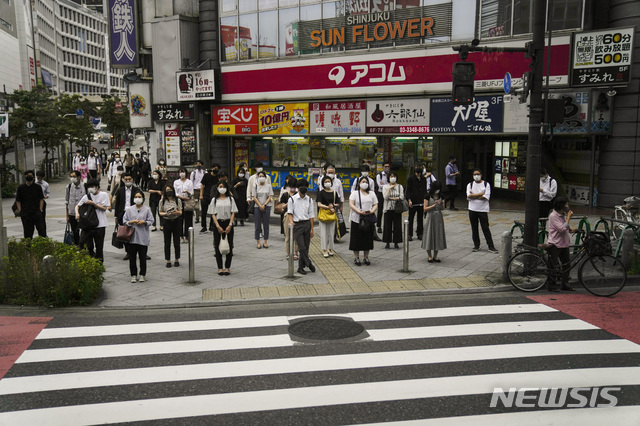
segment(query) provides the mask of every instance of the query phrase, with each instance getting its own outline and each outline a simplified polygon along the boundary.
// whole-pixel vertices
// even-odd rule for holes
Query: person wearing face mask
[[[448,189],[448,193],[445,199],[445,208],[448,201],[451,210],[458,210],[455,206],[455,199],[457,195],[458,187],[458,179],[460,175],[459,170],[457,166],[457,159],[455,155],[451,155],[449,162],[445,168],[446,184]]]
[[[66,221],[69,223],[74,236],[74,243],[78,246],[80,239],[80,234],[78,226],[78,222],[75,217],[75,207],[87,192],[85,185],[80,181],[80,172],[73,170],[75,171],[70,172],[69,177],[70,183],[67,185],[65,193],[66,217]]]
[[[131,153],[130,148],[126,148],[126,153],[123,160],[124,161],[125,171],[133,175],[133,168],[135,160],[135,156]]]
[[[151,169],[151,165],[146,152],[142,152],[141,157],[140,164],[139,169],[140,167],[140,186],[143,191],[147,190],[148,186]]]
[[[261,232],[263,237],[263,243],[262,247],[269,248],[268,244],[269,232],[269,220],[271,208],[270,204],[274,193],[270,181],[267,181],[267,175],[263,170],[257,173],[256,184],[253,193],[253,200],[255,204],[254,210],[255,228],[255,239],[257,242],[257,248],[261,249],[260,240]]]
[[[308,267],[311,272],[315,272],[316,268],[312,263],[309,254],[310,239],[315,235],[313,230],[315,214],[314,202],[307,194],[309,182],[304,179],[298,179],[296,183],[298,190],[297,194],[289,198],[287,208],[287,212],[289,219],[289,224],[293,226],[293,237],[299,249],[299,253],[298,274],[306,275],[305,267]]]
[[[288,200],[297,193],[297,180],[293,175],[288,175],[285,179],[285,186],[281,189],[278,203],[285,203],[287,207],[285,207],[281,215],[281,232],[284,236],[285,242],[285,247],[286,259],[289,260],[290,234],[288,208]],[[298,245],[294,242],[295,246],[294,251],[294,260],[298,260]]]
[[[82,157],[81,150],[76,150],[75,156],[73,158],[72,162],[72,166],[73,170],[77,170],[77,166],[81,165],[80,164],[80,160]]]
[[[25,183],[18,186],[15,200],[17,208],[17,214],[21,219],[23,227],[24,238],[32,238],[34,233],[34,227],[38,232],[38,236],[47,237],[44,227],[43,213],[44,205],[44,197],[42,189],[39,185],[35,183],[35,175],[32,170],[28,170],[24,173],[25,179]]]
[[[246,177],[246,172],[244,168],[240,168],[238,171],[237,176],[232,180],[232,186],[238,195],[235,199],[238,208],[238,212],[234,218],[235,222],[239,221],[240,222],[240,226],[244,226],[244,222],[248,219],[248,205],[246,200],[247,194],[248,181]],[[234,226],[238,224],[234,223]]]
[[[431,186],[429,193],[425,194],[424,205],[425,217],[424,231],[422,243],[422,248],[427,251],[428,259],[428,263],[440,263],[438,256],[438,252],[447,248],[445,230],[443,217],[441,212],[444,208],[444,204],[441,195],[441,182],[434,182]]]
[[[332,187],[332,179],[328,176],[324,176],[321,184],[322,190],[318,190],[316,200],[319,211],[319,222],[321,243],[321,248],[323,252],[323,257],[327,258],[335,255],[334,248],[334,242],[336,227],[336,221],[337,219],[335,213],[339,208],[339,200],[336,193]],[[330,220],[320,220],[322,217],[320,214],[320,210],[324,210],[330,215],[336,219]]]
[[[201,196],[201,192],[202,180],[206,173],[203,169],[203,164],[204,164],[202,160],[196,160],[196,169],[191,172],[190,177],[191,182],[192,180],[194,191],[194,197],[198,200],[200,200],[198,204],[202,204],[203,197]],[[206,214],[203,213],[207,211],[207,206],[201,205],[195,211],[195,222],[196,224],[200,222],[200,212],[201,208],[204,216],[203,222],[206,222]]]
[[[336,172],[335,165],[328,163],[326,165],[326,171],[325,176],[331,177],[332,187],[333,191],[335,191],[338,201],[339,217],[341,217],[343,211],[344,201],[344,191],[342,183],[339,177],[337,177]],[[342,237],[347,233],[346,229],[346,225],[344,222],[344,218],[342,218],[342,222],[339,221],[337,225],[340,229],[340,234],[334,232],[334,244],[338,244],[342,241]],[[319,177],[318,185],[319,189],[322,189],[322,184],[321,180],[325,177],[323,176]]]
[[[559,290],[556,280],[547,280],[548,291],[557,291],[561,290],[570,291],[575,291],[569,284],[570,270],[570,233],[575,231],[569,227],[569,222],[573,214],[565,197],[557,197],[553,203],[553,209],[549,215],[549,235],[547,243],[551,246],[547,249],[552,265],[556,268],[560,263],[563,265],[561,277],[561,286]]]
[[[384,249],[389,249],[392,241],[394,244],[394,249],[399,249],[399,243],[403,242],[402,231],[402,213],[395,211],[396,205],[405,199],[404,189],[402,185],[397,182],[398,175],[394,172],[389,172],[388,177],[389,183],[383,187],[384,208],[384,225],[383,240],[386,244]]]
[[[115,154],[112,161],[109,165],[107,174],[109,182],[109,187],[112,189],[118,182],[118,180],[113,181],[116,176],[119,167],[122,167],[121,171],[124,171],[124,166],[120,158],[119,154]]]
[[[214,244],[215,256],[218,268],[218,275],[230,275],[230,268],[233,255],[233,243],[234,229],[232,225],[234,217],[238,210],[235,202],[234,197],[230,196],[230,188],[226,180],[221,180],[216,188],[216,195],[210,204],[208,209],[207,214],[211,216],[215,225],[214,232]],[[220,251],[220,245],[222,238],[226,239],[229,245],[229,251],[226,255],[224,264],[223,266],[222,255]]]
[[[545,218],[549,217],[549,213],[552,207],[552,201],[557,194],[557,183],[554,179],[550,177],[546,169],[542,168],[540,174],[539,204],[539,218]]]
[[[87,159],[87,165],[89,173],[90,178],[93,179],[97,179],[99,170],[98,171],[99,167],[98,160],[96,156],[93,151],[88,154],[89,155]]]
[[[88,193],[83,196],[75,207],[75,217],[78,221],[80,217],[79,212],[79,207],[86,203],[94,205],[98,219],[98,227],[91,229],[83,229],[80,236],[79,244],[81,248],[86,247],[91,255],[103,262],[103,250],[105,234],[105,230],[108,224],[106,210],[110,207],[110,203],[108,194],[99,190],[99,181],[92,179],[87,182]]]
[[[251,175],[248,179],[247,188],[247,203],[250,204],[254,197],[254,193],[256,188],[257,178],[258,173],[263,172],[263,162],[257,162],[254,166],[255,174]],[[270,176],[266,175],[266,183],[271,187],[272,185]],[[255,214],[250,207],[249,214]]]
[[[414,216],[417,217],[416,235],[419,241],[422,239],[423,231],[423,223],[422,219],[424,210],[423,209],[424,205],[423,202],[427,197],[427,189],[426,180],[423,174],[423,167],[414,167],[414,174],[407,180],[407,186],[406,197],[408,201],[409,207],[408,241],[412,241]]]
[[[426,187],[426,192],[429,193],[431,185],[431,184],[437,180],[435,176],[432,173],[431,169],[427,169],[425,166],[423,169],[423,176],[425,177]]]
[[[488,212],[490,211],[489,202],[491,194],[491,189],[490,184],[482,179],[482,174],[481,170],[476,168],[473,172],[473,179],[475,180],[467,185],[467,197],[469,204],[469,219],[471,224],[473,241],[474,245],[473,252],[479,251],[480,245],[480,241],[478,229],[478,223],[479,221],[488,247],[488,251],[494,253],[498,253],[493,242],[488,219]]]
[[[104,148],[102,148],[99,155],[100,162],[102,175],[105,177],[108,166],[108,157]]]
[[[220,165],[217,163],[213,163],[209,173],[204,174],[201,181],[200,197],[201,207],[203,212],[207,211],[211,201],[216,196],[216,188],[219,181],[219,173]],[[205,214],[202,223],[200,234],[203,234],[214,231],[214,224],[209,214]],[[207,232],[207,221],[209,221],[209,227]]]
[[[114,198],[115,211],[114,214],[116,227],[124,226],[123,218],[125,210],[129,207],[134,205],[134,199],[133,195],[138,192],[141,192],[139,188],[133,184],[133,176],[129,173],[124,173],[122,176],[122,185],[116,190]],[[130,257],[127,248],[128,243],[124,243],[126,253],[123,260],[129,260]]]
[[[161,171],[162,176],[167,176],[167,168],[165,160],[162,157],[160,160],[159,158],[158,164],[155,168],[156,171],[157,169],[160,173]]]
[[[122,178],[123,173],[124,175],[124,166],[118,165],[115,172],[112,180],[110,196],[110,200],[112,205],[114,204],[114,199],[117,192],[123,185]]]
[[[42,188],[44,198],[43,203],[42,215],[43,227],[46,236],[47,227],[46,222],[47,203],[46,200],[49,199],[51,192],[49,183],[44,180],[45,174],[41,169],[36,172],[36,178],[35,182]]]
[[[179,178],[173,182],[173,187],[177,198],[181,199],[185,208],[183,208],[183,228],[181,236],[181,243],[188,243],[188,229],[193,226],[193,218],[194,214],[193,210],[187,210],[186,207],[186,201],[191,199],[194,195],[193,184],[187,177],[187,172],[186,168],[181,168],[179,171]]]
[[[374,245],[374,233],[371,229],[367,230],[362,230],[359,225],[361,220],[369,220],[364,217],[374,214],[378,207],[377,195],[370,189],[370,177],[361,176],[357,186],[357,190],[351,192],[349,199],[351,211],[350,216],[351,225],[349,250],[352,250],[354,254],[354,264],[358,266],[362,265],[358,252],[363,251],[364,258],[363,261],[366,266],[371,264],[368,257],[369,251],[373,249]],[[374,224],[370,225],[373,229]]]
[[[123,218],[124,225],[135,229],[132,237],[127,246],[131,279],[131,283],[140,282],[144,282],[147,270],[146,264],[148,247],[150,243],[150,238],[149,227],[153,224],[154,219],[150,209],[144,205],[144,195],[142,191],[134,192],[134,204],[126,209]],[[138,274],[136,259],[138,256],[140,260],[140,269]]]
[[[355,179],[352,185],[351,192],[352,194],[356,192],[359,188],[360,183],[362,178],[367,177],[368,187],[372,194],[377,196],[376,185],[376,181],[369,176],[370,167],[366,164],[364,164],[360,167],[361,175]],[[373,231],[373,237],[374,241],[381,241],[380,237],[376,234],[376,229],[374,226]],[[378,232],[382,233],[381,225],[378,221]]]
[[[75,169],[80,172],[81,176],[82,182],[86,184],[88,179],[89,171],[86,161],[86,160],[83,156],[82,158],[81,156],[79,165]]]
[[[159,215],[164,222],[163,226],[164,246],[164,251],[167,269],[172,267],[171,260],[171,242],[173,238],[174,250],[175,254],[173,266],[179,267],[180,251],[180,239],[182,227],[182,221],[183,205],[181,200],[176,197],[173,187],[168,183],[163,190],[163,195],[159,205]]]
[[[376,178],[376,195],[378,198],[378,204],[382,206],[384,202],[383,187],[389,183],[389,177],[391,172],[390,163],[388,162],[384,162],[383,167],[383,171],[377,173]],[[383,214],[383,209],[378,209],[377,216],[377,221],[378,227],[377,232],[382,234]]]
[[[154,218],[152,232],[157,231],[156,213],[158,209],[163,189],[166,183],[162,175],[159,171],[156,170],[151,173],[151,179],[148,184],[149,200],[149,207]],[[163,220],[160,216],[160,230],[164,229],[163,228]]]

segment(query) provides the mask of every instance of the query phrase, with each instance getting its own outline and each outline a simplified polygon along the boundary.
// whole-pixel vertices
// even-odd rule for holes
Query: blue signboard
[[[503,95],[498,95],[494,96],[478,96],[474,98],[474,102],[470,105],[453,106],[451,97],[443,98],[432,98],[430,112],[430,133],[501,133],[503,130]]]
[[[137,68],[139,63],[139,56],[138,49],[139,35],[135,17],[137,16],[136,3],[134,0],[108,0],[109,16],[109,31],[111,62],[111,66],[115,68]]]
[[[510,93],[512,80],[511,78],[511,74],[508,72],[506,72],[504,77],[503,84],[505,93],[508,94]]]
[[[317,180],[320,175],[316,174],[309,177],[308,169],[278,168],[277,169],[265,170],[265,173],[270,176],[273,188],[275,189],[279,189],[283,187],[286,176],[291,175],[297,179],[305,179],[310,183],[309,190],[312,191],[318,191]],[[343,189],[346,193],[350,191],[352,183],[356,176],[360,176],[360,171],[355,171],[351,172],[336,172],[336,176],[341,182],[343,186]]]

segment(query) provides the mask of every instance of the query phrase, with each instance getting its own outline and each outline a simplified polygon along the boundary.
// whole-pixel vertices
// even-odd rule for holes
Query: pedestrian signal
[[[474,93],[474,85],[475,67],[473,62],[456,62],[453,67],[452,76],[452,99],[454,105],[469,105],[473,103]]]

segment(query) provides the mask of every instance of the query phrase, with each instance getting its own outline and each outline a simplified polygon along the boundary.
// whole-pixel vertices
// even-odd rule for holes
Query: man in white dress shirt
[[[309,184],[307,180],[303,179],[298,179],[297,183],[298,193],[289,198],[287,212],[289,216],[289,223],[294,225],[293,230],[294,239],[298,246],[299,254],[299,266],[297,271],[302,275],[306,275],[305,267],[308,267],[311,272],[315,272],[315,267],[311,262],[309,255],[309,250],[310,240],[314,235],[313,227],[316,209],[313,201],[307,194]]]

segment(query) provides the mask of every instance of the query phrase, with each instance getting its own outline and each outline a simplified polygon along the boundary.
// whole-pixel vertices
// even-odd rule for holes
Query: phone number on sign
[[[399,133],[429,133],[430,126],[409,126],[407,127],[400,127],[399,129]]]

